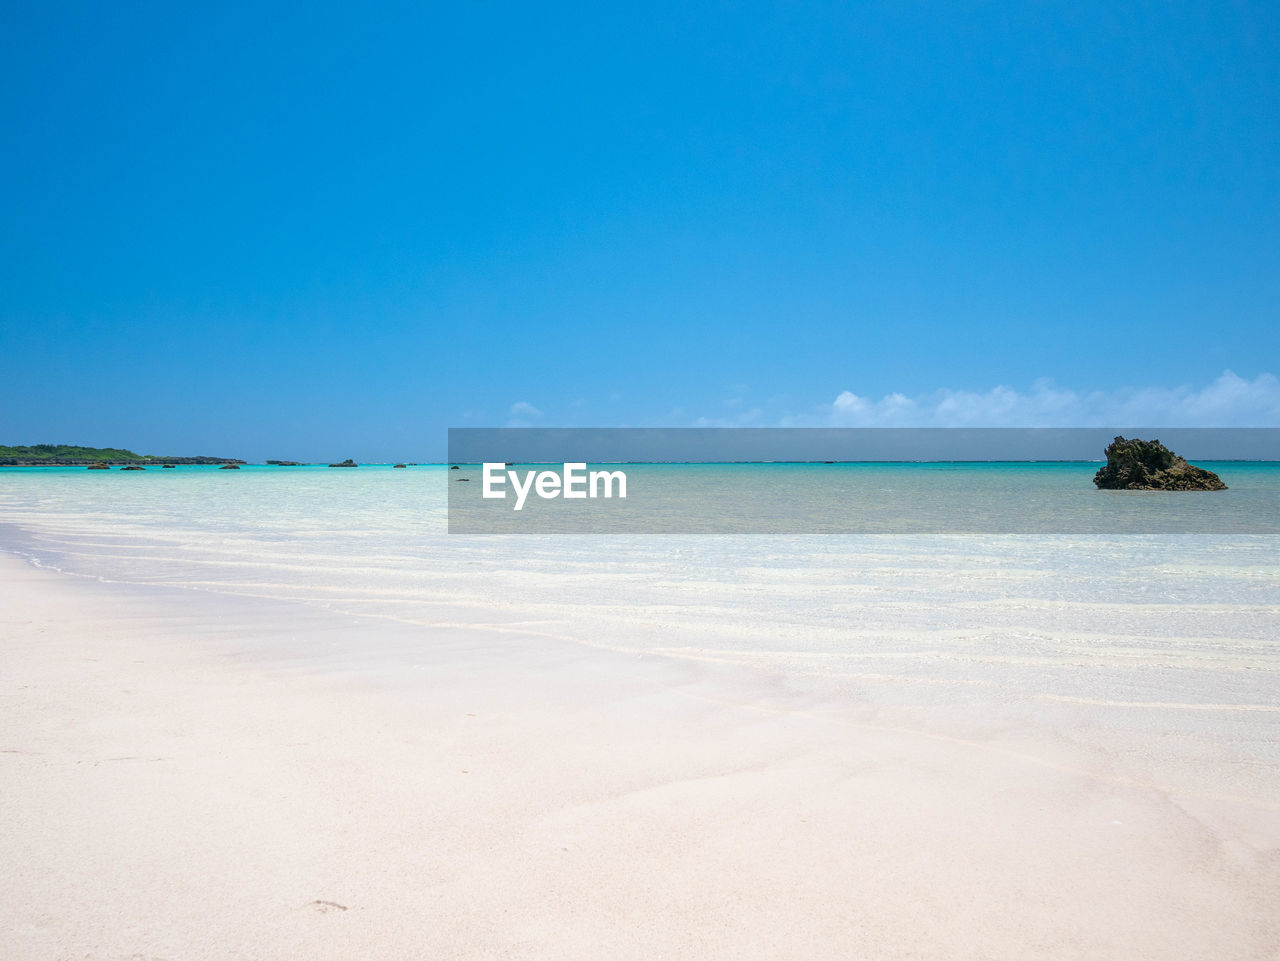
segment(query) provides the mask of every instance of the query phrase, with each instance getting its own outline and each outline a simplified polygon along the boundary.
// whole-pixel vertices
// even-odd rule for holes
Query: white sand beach
[[[1280,961],[1280,2],[1205,3],[6,3],[0,40],[0,961]]]
[[[527,958],[576,959],[984,958],[1269,959],[1280,950],[1280,802],[1273,768],[1242,789],[1183,762],[1160,764],[1161,741],[1142,732],[1152,712],[1132,708],[1133,731],[1117,730],[1086,704],[1039,702],[1040,725],[970,708],[875,707],[734,665],[585,647],[501,628],[437,629],[425,645],[419,628],[276,601],[102,583],[52,572],[0,554],[0,621],[5,663],[0,713],[0,881],[5,892],[0,957],[7,959]],[[421,645],[414,671],[381,671],[343,647]],[[1225,723],[1274,730],[1274,708],[1256,704]]]

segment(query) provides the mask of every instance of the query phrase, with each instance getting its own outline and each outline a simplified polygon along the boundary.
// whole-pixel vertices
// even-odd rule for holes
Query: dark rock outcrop
[[[301,462],[285,460],[268,460],[264,463],[268,465],[279,466],[303,466]]]
[[[393,465],[393,468],[400,468],[402,469],[407,467],[407,465],[403,463],[398,463]]]
[[[109,470],[111,469],[110,465],[101,463],[97,463],[93,464],[89,464],[87,469],[94,470]]]
[[[332,463],[328,465],[329,467],[346,468],[354,468],[358,466],[353,460],[349,458],[340,463]]]
[[[1172,491],[1214,491],[1228,489],[1216,474],[1192,465],[1155,440],[1128,439],[1118,436],[1106,449],[1107,463],[1095,475],[1094,484],[1101,489],[1116,490]]]
[[[123,467],[122,470],[127,471],[141,471],[146,469],[145,467],[138,465],[129,465]]]
[[[240,466],[237,464],[225,464],[218,468],[221,470],[239,470]]]
[[[175,469],[177,465],[171,464],[166,464],[168,463],[162,465],[162,469]]]
[[[459,465],[451,465],[449,470],[458,470],[460,469]]]

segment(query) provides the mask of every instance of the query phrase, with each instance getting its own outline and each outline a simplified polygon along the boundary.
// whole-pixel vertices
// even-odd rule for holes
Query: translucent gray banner
[[[658,429],[459,428],[449,430],[449,531],[461,534],[939,534],[1203,534],[1280,535],[1280,428],[816,429]],[[1215,492],[1101,491],[1092,483],[1107,444],[1118,435],[1158,440],[1191,462],[1218,473],[1229,489]]]

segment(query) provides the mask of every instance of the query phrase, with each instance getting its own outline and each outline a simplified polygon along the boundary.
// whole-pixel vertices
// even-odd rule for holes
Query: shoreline
[[[1122,756],[1093,756],[1066,742],[1026,744],[864,704],[842,704],[714,665],[677,663],[474,629],[458,632],[405,628],[280,602],[77,581],[0,553],[0,611],[11,668],[1,704],[5,774],[0,858],[13,926],[11,957],[537,957],[559,958],[992,957],[1267,958],[1280,941],[1268,908],[1280,891],[1273,812],[1126,782]],[[399,644],[418,655],[418,671],[380,669],[361,655],[367,644]]]

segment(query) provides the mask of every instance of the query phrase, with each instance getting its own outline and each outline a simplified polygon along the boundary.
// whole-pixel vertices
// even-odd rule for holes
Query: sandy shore
[[[4,663],[0,703],[0,958],[32,959],[733,958],[984,958],[1265,959],[1280,953],[1280,811],[1268,798],[1155,784],[1071,730],[1027,732],[976,717],[894,713],[799,692],[780,680],[566,645],[484,629],[427,632],[271,603],[104,585],[40,570],[0,553],[0,618]],[[372,639],[417,653],[410,668],[387,672],[360,657]]]

